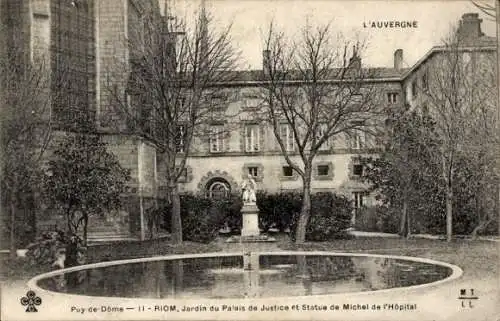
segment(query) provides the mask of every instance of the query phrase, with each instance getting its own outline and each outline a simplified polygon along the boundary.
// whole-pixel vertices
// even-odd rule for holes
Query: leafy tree
[[[446,214],[447,202],[446,197],[447,183],[442,174],[442,164],[439,158],[442,141],[436,131],[436,122],[428,113],[405,112],[393,119],[392,128],[385,151],[377,158],[363,158],[361,162],[365,165],[364,179],[372,185],[371,189],[377,193],[377,197],[385,205],[400,212],[400,234],[408,236],[410,232],[422,228],[429,233],[443,233],[446,229]],[[458,150],[454,154],[453,191],[452,203],[454,219],[452,227],[455,233],[475,235],[489,226],[494,220],[494,197],[489,192],[496,187],[494,169],[490,166],[494,163],[493,154],[483,150],[483,145],[475,143],[474,148],[478,148],[477,152]]]
[[[452,31],[449,37],[445,40],[440,52],[428,63],[428,88],[422,92],[430,114],[435,121],[435,128],[436,136],[439,140],[439,147],[431,155],[441,168],[441,178],[444,182],[443,192],[446,202],[446,232],[448,241],[452,239],[453,229],[454,203],[458,174],[461,170],[459,166],[474,166],[489,159],[489,165],[482,170],[495,169],[495,161],[499,156],[497,147],[499,143],[498,127],[495,120],[497,86],[495,69],[496,59],[495,55],[481,50],[468,50],[464,48],[477,45],[468,38],[464,36],[459,29]],[[495,176],[494,171],[489,171],[487,176]]]
[[[439,177],[439,169],[438,164],[433,163],[430,155],[437,146],[438,142],[435,138],[433,120],[426,114],[421,115],[415,112],[400,111],[392,117],[390,124],[389,135],[384,152],[378,157],[372,157],[360,158],[365,169],[363,175],[364,179],[371,184],[371,189],[376,192],[377,198],[385,205],[399,210],[401,214],[399,231],[401,235],[408,236],[411,232],[411,220],[410,213],[415,211],[424,212],[439,212],[438,201],[435,196],[439,194],[439,184],[434,177]]]
[[[5,25],[1,25],[0,32],[7,40],[0,56],[0,149],[1,192],[2,206],[6,206],[10,217],[5,225],[10,231],[10,252],[12,256],[16,255],[18,233],[16,229],[19,219],[17,212],[26,202],[22,200],[26,195],[31,194],[36,188],[40,172],[42,157],[51,139],[52,125],[50,102],[58,95],[56,90],[49,91],[52,80],[57,89],[58,79],[50,79],[48,62],[42,57],[28,57],[21,37],[16,37],[20,31],[10,25],[13,29],[4,29]]]
[[[88,133],[68,133],[59,143],[55,149],[52,158],[48,164],[47,173],[44,178],[45,195],[50,205],[63,212],[67,222],[67,229],[70,234],[77,234],[81,226],[83,230],[83,238],[85,245],[87,241],[87,228],[89,217],[93,215],[105,214],[106,212],[120,207],[120,196],[124,191],[125,185],[129,177],[128,171],[122,168],[114,154],[108,152],[99,135]]]

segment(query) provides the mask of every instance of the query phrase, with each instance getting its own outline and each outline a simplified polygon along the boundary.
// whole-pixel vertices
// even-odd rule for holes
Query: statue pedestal
[[[246,243],[261,242],[274,242],[275,238],[260,234],[259,223],[259,209],[255,203],[244,203],[241,211],[242,213],[242,225],[241,236],[233,236],[229,238],[226,242],[231,243],[238,243],[242,242]]]
[[[242,211],[242,227],[241,236],[243,237],[252,236],[256,236],[260,235],[260,230],[258,225],[259,221],[258,216],[259,210],[255,203],[248,203],[243,205]]]

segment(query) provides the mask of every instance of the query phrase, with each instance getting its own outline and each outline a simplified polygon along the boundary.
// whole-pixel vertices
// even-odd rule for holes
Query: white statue
[[[243,199],[243,203],[255,203],[256,201],[256,195],[257,185],[252,175],[248,174],[248,179],[244,180],[241,186],[243,193],[242,197]]]

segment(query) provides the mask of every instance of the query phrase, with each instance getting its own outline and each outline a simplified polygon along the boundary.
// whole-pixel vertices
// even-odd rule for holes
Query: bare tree
[[[375,95],[373,86],[364,81],[369,75],[361,66],[360,51],[363,47],[359,42],[354,43],[352,57],[348,58],[351,42],[334,39],[329,25],[314,28],[307,26],[303,28],[298,40],[290,41],[271,24],[265,43],[264,78],[262,89],[264,118],[272,125],[273,131],[287,164],[301,177],[303,184],[302,190],[303,201],[295,237],[297,243],[304,243],[306,228],[310,217],[311,203],[311,179],[313,171],[313,161],[320,150],[328,147],[334,138],[342,136],[355,137],[361,134],[373,135],[376,131],[377,116],[381,112],[374,103]]]
[[[481,10],[484,14],[491,18],[496,19],[496,12],[497,8],[496,7],[498,4],[498,0],[496,0],[495,5],[491,4],[491,2],[485,1],[474,1],[474,0],[470,2],[472,2],[474,6]]]
[[[171,221],[172,239],[174,243],[182,243],[182,227],[180,213],[180,201],[178,186],[186,167],[186,162],[189,157],[194,137],[207,137],[209,123],[218,119],[223,119],[227,101],[223,101],[226,93],[216,84],[231,80],[238,56],[232,45],[230,36],[231,26],[223,28],[215,25],[213,19],[202,4],[199,16],[195,20],[191,29],[184,22],[175,20],[161,21],[157,19],[149,19],[145,26],[141,45],[134,44],[130,53],[131,69],[127,92],[129,99],[123,99],[123,95],[112,84],[107,86],[116,104],[135,132],[152,141],[163,156],[166,167],[166,179],[169,199],[172,206],[172,217]]]
[[[428,74],[428,88],[423,88],[431,116],[436,120],[436,131],[439,141],[438,153],[435,155],[442,168],[442,178],[444,182],[444,190],[446,202],[446,227],[447,241],[451,240],[453,232],[452,227],[454,191],[456,173],[459,169],[459,160],[466,159],[469,167],[487,163],[477,170],[482,174],[475,179],[481,179],[487,176],[494,177],[494,161],[498,155],[498,134],[495,124],[496,89],[495,56],[484,50],[466,49],[471,44],[465,44],[459,32],[453,31],[450,36],[446,39],[441,51],[427,68]]]
[[[491,2],[475,0],[471,2],[486,15],[491,19],[492,19],[496,22],[497,54],[496,70],[497,74],[497,111],[496,116],[497,126],[500,132],[500,19],[499,21],[500,13],[500,0],[495,0],[493,5]],[[499,235],[500,233],[500,181],[496,188],[496,193],[497,201],[496,199],[497,217],[497,227]],[[496,167],[497,171],[497,175],[500,179],[500,157],[498,157]]]
[[[14,40],[5,49],[5,53],[0,59],[0,96],[1,146],[2,152],[0,153],[2,202],[8,207],[10,219],[8,224],[10,229],[10,252],[12,256],[16,256],[16,226],[18,217],[16,213],[21,205],[23,196],[34,190],[35,180],[39,174],[42,158],[50,140],[52,127],[51,106],[51,99],[54,95],[50,91],[51,80],[47,60],[42,58],[32,61]]]

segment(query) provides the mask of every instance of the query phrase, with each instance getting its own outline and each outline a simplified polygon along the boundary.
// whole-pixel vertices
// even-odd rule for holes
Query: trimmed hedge
[[[352,202],[344,196],[340,196],[333,193],[324,192],[311,194],[311,214],[306,233],[306,240],[311,241],[324,241],[336,238],[346,238],[347,234],[343,232],[349,227],[352,215]],[[276,227],[283,231],[287,228],[291,229],[293,238],[300,213],[302,205],[302,196],[300,193],[288,192],[273,194],[259,193],[257,196],[257,205],[260,211],[260,223],[265,231],[270,227]]]
[[[190,194],[184,194],[180,196],[181,208],[181,215],[183,235],[183,240],[204,243],[209,243],[217,237],[220,229],[229,221],[236,226],[241,224],[241,211],[242,203],[240,198],[234,195],[226,200],[215,200]],[[162,226],[165,230],[170,231],[171,213],[171,205],[167,205],[155,211],[154,215],[160,215],[164,218]]]
[[[344,196],[339,196],[332,193],[317,193],[312,196],[311,218],[310,218],[306,233],[306,240],[315,241],[324,241],[335,238],[346,238],[345,230],[350,227],[353,209],[352,201]]]
[[[234,195],[224,200],[215,200],[190,194],[183,194],[181,198],[181,215],[183,230],[183,239],[189,241],[208,243],[214,240],[223,226],[227,227],[234,233],[241,231],[242,219],[241,209],[243,204],[240,196]],[[332,193],[317,193],[311,195],[311,215],[306,233],[306,239],[312,241],[322,241],[347,236],[342,231],[346,230],[350,224],[353,208],[350,200],[343,196],[339,196]],[[271,228],[277,228],[282,232],[289,228],[294,233],[302,204],[302,194],[291,192],[286,193],[268,194],[260,191],[257,195],[257,205],[259,209],[259,227],[266,232]],[[170,232],[170,206],[167,205],[156,211],[155,215],[161,215],[163,219],[162,227]]]
[[[302,199],[300,194],[291,192],[272,194],[258,191],[257,196],[257,205],[259,209],[259,223],[261,228],[266,232],[271,228],[277,228],[282,232],[289,228],[291,228],[293,223],[293,219],[297,212],[300,212]]]

